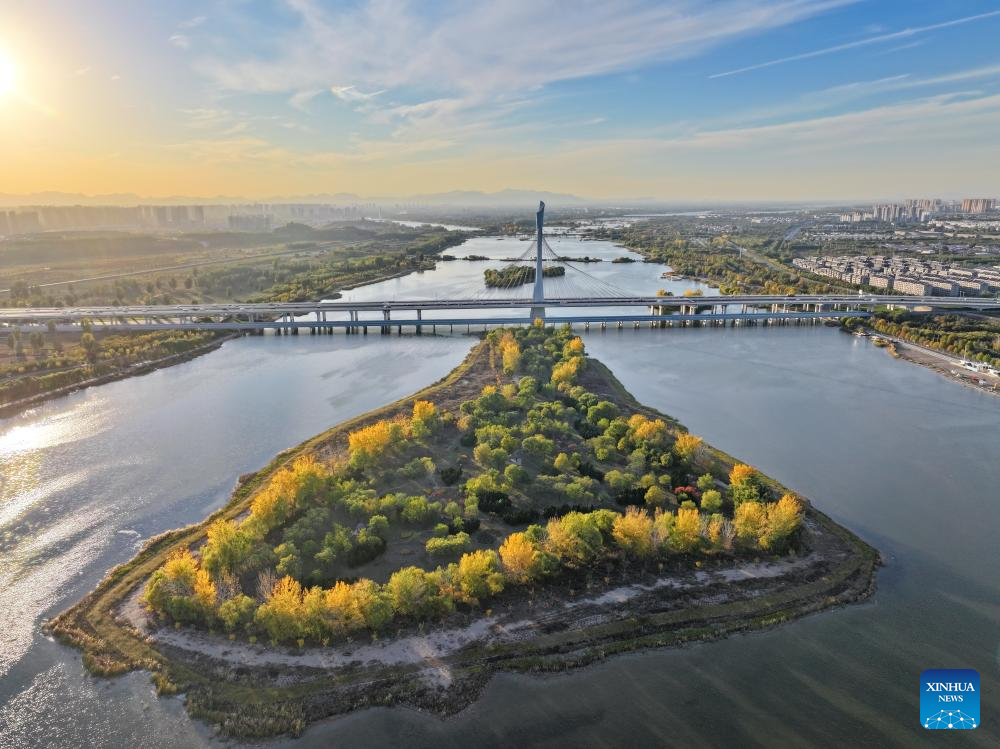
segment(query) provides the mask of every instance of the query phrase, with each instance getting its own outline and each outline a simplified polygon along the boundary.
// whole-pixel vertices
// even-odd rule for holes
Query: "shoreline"
[[[216,350],[228,341],[237,339],[243,336],[239,331],[222,336],[209,343],[191,350],[132,365],[125,369],[92,378],[0,405],[0,419],[10,418],[21,414],[45,402],[91,387],[103,385],[141,375],[188,361]],[[345,291],[402,277],[429,269],[424,268],[397,271],[379,278],[342,286],[335,292],[323,299],[337,299]],[[434,255],[435,264],[440,259]]]
[[[152,538],[133,559],[111,571],[92,593],[45,625],[59,639],[83,650],[84,664],[93,674],[111,676],[139,669],[151,671],[160,694],[187,693],[186,707],[192,716],[219,725],[225,734],[245,737],[300,733],[309,723],[369,706],[403,704],[444,716],[470,705],[494,673],[501,671],[540,673],[569,670],[625,652],[722,638],[734,633],[764,629],[825,609],[864,600],[874,592],[878,552],[806,502],[806,547],[800,557],[768,557],[764,552],[712,559],[694,566],[685,556],[665,566],[600,564],[561,580],[497,599],[490,610],[461,611],[431,626],[405,624],[392,636],[336,643],[324,648],[265,647],[195,629],[152,627],[136,597],[148,577],[174,548],[199,546],[211,521],[241,516],[267,478],[289,461],[304,454],[328,455],[351,429],[410,409],[415,400],[438,394],[452,400],[479,391],[486,368],[486,345],[481,341],[447,377],[413,395],[343,423],[276,456],[268,466],[241,479],[226,505],[198,524]],[[637,402],[604,364],[588,359],[601,394],[637,412],[677,421]],[[733,464],[736,459],[706,445],[716,459]]]
[[[0,418],[14,417],[43,403],[78,391],[145,374],[191,360],[220,348],[226,342],[241,337],[240,333],[232,333],[220,337],[208,343],[190,350],[143,362],[138,362],[124,369],[68,385],[5,404],[0,405]]]
[[[966,377],[956,377],[955,369],[962,369],[961,364],[963,359],[897,338],[866,327],[869,339],[874,335],[893,343],[892,347],[885,347],[888,354],[894,358],[931,370],[951,382],[956,383],[978,392],[1000,397],[1000,379],[994,378],[993,386],[984,386],[970,380]]]

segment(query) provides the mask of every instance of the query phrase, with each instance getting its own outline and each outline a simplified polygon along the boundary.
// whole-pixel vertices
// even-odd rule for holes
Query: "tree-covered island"
[[[184,691],[190,712],[240,736],[298,732],[310,721],[372,704],[406,703],[445,713],[466,705],[497,669],[536,671],[565,669],[624,651],[720,637],[730,632],[770,626],[819,609],[862,599],[872,591],[877,555],[869,546],[760,472],[709,446],[667,417],[635,402],[606,368],[585,355],[583,342],[568,331],[534,327],[490,332],[449,377],[411,398],[346,423],[290,451],[239,484],[229,504],[203,523],[157,537],[132,561],[112,571],[95,592],[50,623],[51,631],[82,649],[88,669],[106,676],[138,668],[150,669],[161,693]]]

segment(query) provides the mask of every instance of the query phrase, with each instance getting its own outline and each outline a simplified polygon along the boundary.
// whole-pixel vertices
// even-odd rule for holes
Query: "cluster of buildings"
[[[343,206],[324,204],[243,204],[235,205],[44,206],[26,207],[0,211],[0,236],[31,234],[48,231],[117,229],[136,229],[177,231],[205,229],[228,229],[238,231],[269,231],[272,227],[291,222],[315,224],[333,221],[357,220],[373,213],[370,208],[355,205]]]
[[[965,198],[961,202],[936,199],[923,199],[909,199],[902,203],[874,204],[869,212],[858,210],[840,215],[840,222],[845,223],[879,222],[888,223],[924,223],[936,216],[944,214],[983,214],[996,210],[997,202],[995,198]]]
[[[982,268],[969,268],[952,266],[938,261],[904,257],[866,256],[823,256],[793,259],[792,265],[804,271],[857,285],[905,294],[923,296],[982,296],[1000,292],[1000,267]]]

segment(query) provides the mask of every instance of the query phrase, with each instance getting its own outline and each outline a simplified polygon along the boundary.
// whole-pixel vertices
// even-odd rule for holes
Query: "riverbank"
[[[136,363],[115,371],[83,380],[1,405],[0,406],[0,419],[16,415],[47,401],[73,393],[93,386],[102,385],[140,375],[188,361],[217,349],[230,340],[240,337],[238,333],[219,336],[209,343],[192,349],[152,360]]]
[[[241,337],[240,333],[222,334],[210,343],[179,353],[143,362],[138,362],[104,374],[75,382],[0,405],[0,418],[11,417],[51,400],[87,388],[110,383],[189,361],[199,356],[212,352],[228,341]],[[436,257],[422,267],[393,271],[349,283],[339,287],[338,291],[323,296],[328,299],[339,299],[343,292],[381,282],[404,277],[411,274],[434,269]]]
[[[973,372],[963,367],[963,359],[906,341],[866,327],[865,332],[872,339],[879,338],[891,343],[887,346],[883,346],[889,354],[895,358],[930,369],[952,381],[979,392],[983,392],[1000,397],[1000,377]]]
[[[386,407],[347,422],[277,457],[267,468],[241,481],[228,505],[203,523],[153,539],[136,558],[113,571],[90,596],[49,624],[52,632],[84,649],[84,661],[93,673],[112,674],[138,668],[150,669],[161,693],[187,692],[190,713],[222,726],[226,733],[247,736],[300,731],[308,722],[373,704],[407,704],[440,713],[451,713],[474,700],[491,675],[498,670],[553,671],[585,665],[619,652],[723,637],[729,633],[764,628],[828,607],[860,600],[872,591],[877,552],[812,508],[808,509],[802,553],[791,559],[749,558],[710,560],[692,570],[690,562],[658,568],[600,566],[534,589],[529,596],[498,597],[491,611],[458,613],[431,627],[410,627],[366,645],[343,644],[329,648],[263,648],[188,629],[158,630],[135,605],[135,594],[170,551],[182,545],[196,548],[203,540],[207,524],[220,517],[235,518],[246,512],[254,493],[273,472],[300,454],[331,452],[350,430],[409,410],[416,399],[434,397],[440,404],[474,396],[490,376],[483,345],[478,345],[458,368],[436,385]],[[608,369],[591,359],[586,384],[607,399],[649,416],[658,413],[636,403]],[[733,458],[712,449],[713,457],[731,465]]]

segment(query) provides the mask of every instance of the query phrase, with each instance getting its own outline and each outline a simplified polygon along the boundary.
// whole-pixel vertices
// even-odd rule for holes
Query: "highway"
[[[92,307],[0,308],[0,323],[117,318],[159,318],[174,319],[279,316],[295,317],[310,314],[439,310],[512,309],[529,309],[538,305],[529,298],[505,299],[446,299],[267,303],[232,303],[110,306]],[[1000,299],[993,297],[942,297],[846,294],[842,295],[750,295],[683,297],[557,298],[546,298],[543,306],[548,309],[583,307],[654,307],[669,308],[694,307],[706,309],[736,305],[755,307],[787,306],[792,307],[841,307],[851,309],[868,309],[885,305],[909,308],[920,306],[955,309],[1000,310]]]

